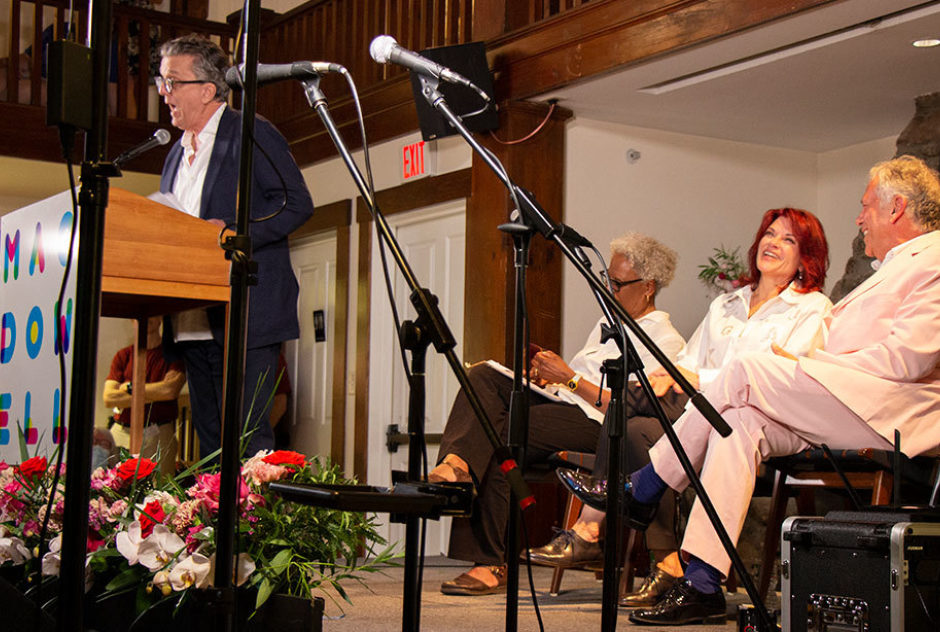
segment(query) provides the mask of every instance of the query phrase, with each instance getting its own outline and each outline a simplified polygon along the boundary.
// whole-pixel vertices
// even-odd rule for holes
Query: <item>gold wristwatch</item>
[[[576,373],[567,381],[566,386],[571,392],[576,391],[579,385],[582,375]]]

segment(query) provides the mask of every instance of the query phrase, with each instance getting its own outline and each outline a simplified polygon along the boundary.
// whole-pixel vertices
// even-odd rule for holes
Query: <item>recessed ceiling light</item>
[[[925,48],[934,47],[940,45],[940,39],[928,38],[930,39],[922,39],[914,41],[912,44],[915,47],[921,48]]]

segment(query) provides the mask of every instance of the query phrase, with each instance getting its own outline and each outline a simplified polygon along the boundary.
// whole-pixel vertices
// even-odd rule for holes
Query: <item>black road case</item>
[[[917,515],[835,512],[824,518],[790,517],[783,523],[781,551],[782,591],[782,632],[903,632],[940,631],[940,522],[916,522]]]

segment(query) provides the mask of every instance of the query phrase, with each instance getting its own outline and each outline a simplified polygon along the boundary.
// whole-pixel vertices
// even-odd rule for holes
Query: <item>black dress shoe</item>
[[[589,474],[580,470],[565,468],[557,468],[556,474],[563,484],[576,496],[589,506],[602,511],[606,508],[606,499],[607,483],[606,479],[596,478]]]
[[[585,540],[572,530],[565,530],[559,532],[553,540],[545,546],[529,550],[529,557],[531,562],[539,565],[565,568],[580,567],[586,564],[593,564],[603,560],[603,553],[599,542],[590,542]],[[520,556],[524,562],[527,558],[524,550]]]
[[[657,566],[646,578],[638,591],[622,596],[619,601],[619,606],[630,608],[645,608],[655,606],[666,593],[674,587],[678,579]]]
[[[703,593],[694,588],[686,579],[681,579],[653,608],[633,610],[628,618],[635,624],[648,625],[681,625],[693,623],[722,624],[727,620],[725,598],[722,590],[709,594]]]
[[[566,468],[559,468],[555,473],[566,487],[585,504],[601,511],[605,511],[607,503],[607,482],[580,471]],[[654,519],[659,503],[645,503],[635,500],[630,491],[630,485],[628,480],[624,493],[623,506],[623,513],[627,520],[628,526],[637,530],[644,531]]]

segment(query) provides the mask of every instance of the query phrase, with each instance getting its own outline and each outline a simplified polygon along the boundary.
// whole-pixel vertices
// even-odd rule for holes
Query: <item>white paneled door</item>
[[[291,441],[294,448],[308,455],[330,456],[332,421],[332,393],[336,266],[336,241],[335,232],[291,243],[291,260],[300,288],[298,307],[300,327],[300,338],[285,345],[289,373],[293,390],[288,418],[291,424]]]
[[[400,446],[394,454],[386,449],[386,432],[389,424],[397,424],[401,433],[407,430],[409,392],[396,337],[376,239],[374,237],[372,255],[370,356],[369,435],[368,480],[371,485],[390,486],[390,470],[407,470],[408,446]],[[464,300],[465,200],[460,200],[390,216],[389,223],[419,282],[439,298],[441,310],[457,342],[456,353],[461,358]],[[427,351],[425,429],[426,433],[441,433],[458,387],[447,362],[432,346]],[[390,255],[387,262],[393,283],[395,302],[402,320],[414,320],[417,316],[409,300],[410,290]],[[446,538],[449,532],[449,519],[442,521],[429,521],[426,554],[436,555],[446,551]],[[404,525],[395,524],[387,527],[390,539],[404,542]],[[437,459],[437,445],[428,445],[429,470]],[[378,517],[387,524],[387,515]]]

